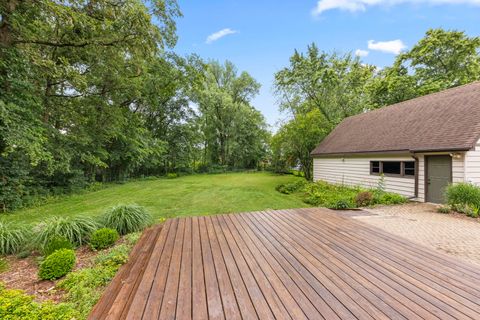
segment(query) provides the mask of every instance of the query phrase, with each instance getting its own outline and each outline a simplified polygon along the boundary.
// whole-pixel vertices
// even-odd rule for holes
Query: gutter
[[[419,180],[419,159],[415,154],[413,151],[411,154],[411,156],[415,161],[415,167],[414,188],[414,192],[415,198],[418,198]]]

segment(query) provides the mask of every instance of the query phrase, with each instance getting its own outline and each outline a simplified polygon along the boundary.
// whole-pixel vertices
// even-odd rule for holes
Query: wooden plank
[[[213,262],[214,264],[222,301],[223,309],[226,319],[240,319],[241,317],[240,311],[238,306],[233,288],[230,279],[225,263],[210,217],[205,217],[204,220],[206,229],[212,252]]]
[[[192,227],[192,219],[185,219],[185,228],[183,241],[182,258],[181,262],[179,284],[178,293],[178,297],[176,305],[176,317],[180,319],[192,319],[192,234],[193,236]]]
[[[237,265],[223,231],[216,216],[212,216],[210,219],[215,230],[219,245],[223,255],[225,263],[235,294],[242,318],[254,319],[258,319],[257,315],[249,294],[247,290],[240,271]]]
[[[452,317],[463,318],[465,317],[464,310],[460,311],[456,308],[452,308],[450,304],[445,303],[443,299],[449,300],[450,298],[430,288],[408,274],[402,272],[397,269],[395,264],[389,264],[385,262],[383,256],[379,257],[365,252],[363,247],[350,248],[355,245],[351,242],[345,241],[342,237],[338,237],[338,232],[322,233],[328,228],[316,229],[312,232],[319,232],[318,237],[324,237],[329,240],[329,236],[334,237],[335,248],[343,248],[349,254],[364,262],[371,267],[375,268],[388,277],[397,283],[397,288],[406,288],[415,294],[417,299],[422,300],[429,305],[428,311],[440,313],[443,318]],[[436,296],[442,297],[442,299],[437,299]],[[332,228],[334,228],[336,224],[332,224]]]
[[[202,251],[203,262],[206,292],[208,311],[209,319],[225,319],[219,286],[217,278],[209,239],[208,238],[208,234],[205,223],[205,218],[200,216],[199,220],[200,236]]]
[[[163,242],[163,250],[151,260],[145,272],[144,281],[140,284],[139,289],[133,301],[132,306],[127,315],[126,319],[139,319],[143,318],[150,319],[157,318],[159,314],[160,308],[162,301],[170,263],[178,226],[178,219],[174,219],[170,224],[167,237]]]
[[[173,220],[167,220],[164,225],[161,233],[156,243],[149,261],[141,281],[138,287],[130,307],[126,315],[126,319],[141,319],[146,305],[147,304],[149,295],[157,272],[158,264],[163,252],[168,236],[171,234],[176,222]]]
[[[192,224],[192,277],[192,316],[194,320],[202,320],[208,318],[207,302],[203,262],[200,234],[199,218],[197,217],[191,218]]]
[[[168,276],[165,284],[164,293],[161,301],[159,300],[156,302],[161,305],[159,312],[159,319],[175,319],[176,308],[178,297],[178,292],[182,259],[183,245],[185,226],[185,219],[179,219],[178,225],[173,246],[172,254],[168,270]],[[151,318],[155,318],[153,313]]]

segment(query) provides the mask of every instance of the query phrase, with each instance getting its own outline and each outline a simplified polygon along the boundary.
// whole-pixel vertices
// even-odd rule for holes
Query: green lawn
[[[281,176],[268,173],[230,173],[226,174],[206,175],[194,175],[182,177],[175,179],[162,179],[135,181],[120,185],[113,185],[107,188],[97,191],[67,196],[42,206],[18,211],[8,215],[4,216],[4,220],[25,224],[37,222],[54,215],[69,216],[95,216],[100,214],[107,208],[120,203],[136,203],[146,207],[156,218],[238,212],[272,209],[303,207],[308,206],[297,197],[293,197],[277,192],[274,187],[278,184],[293,181],[300,178],[292,176]]]

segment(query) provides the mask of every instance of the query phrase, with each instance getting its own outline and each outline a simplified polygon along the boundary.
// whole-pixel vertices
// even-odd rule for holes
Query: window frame
[[[384,176],[399,177],[405,178],[414,179],[417,173],[417,168],[415,162],[416,161],[402,161],[388,160],[384,161],[380,160],[370,160],[370,175],[376,175],[378,176],[383,174]],[[399,174],[389,173],[384,173],[383,170],[383,163],[385,163],[386,162],[399,162],[400,164],[400,172]],[[413,164],[413,175],[406,175],[405,172],[405,163],[408,162],[412,162]],[[374,162],[378,162],[379,164],[379,172],[373,172]]]

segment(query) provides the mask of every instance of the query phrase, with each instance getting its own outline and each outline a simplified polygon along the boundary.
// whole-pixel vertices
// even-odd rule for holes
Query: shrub
[[[93,249],[100,250],[107,248],[111,246],[119,239],[119,235],[117,231],[115,229],[105,228],[101,228],[92,233],[91,237],[90,238],[90,245]]]
[[[45,280],[52,280],[57,279],[65,275],[72,270],[75,264],[76,257],[74,251],[70,249],[59,249],[47,257],[41,262],[39,270],[39,278]]]
[[[80,245],[84,244],[91,233],[98,228],[98,224],[93,219],[78,217],[74,218],[52,217],[37,226],[36,244],[40,246],[40,248],[44,248],[49,241],[58,236],[64,237],[74,245]]]
[[[57,250],[62,249],[73,249],[74,247],[73,245],[66,237],[62,236],[54,236],[53,238],[49,240],[45,246],[44,246],[42,251],[44,256],[48,256]]]
[[[359,207],[363,207],[371,205],[373,200],[373,195],[371,192],[367,191],[362,191],[357,194],[355,198],[355,202],[358,208]]]
[[[0,319],[26,319],[65,320],[78,319],[78,312],[70,305],[62,303],[58,304],[54,304],[49,301],[41,303],[35,302],[33,296],[27,295],[22,290],[16,290],[6,289],[0,285]]]
[[[480,206],[480,187],[474,185],[470,183],[460,183],[456,184],[452,184],[446,188],[445,194],[448,204],[453,205],[473,205]]]
[[[348,201],[344,200],[339,200],[330,208],[338,210],[342,210],[350,208],[350,205]]]
[[[290,194],[301,190],[305,187],[308,182],[307,181],[302,179],[291,183],[280,184],[276,186],[276,190],[281,193],[288,194]]]
[[[449,206],[441,206],[437,208],[437,212],[440,213],[447,214],[451,212],[451,210]]]
[[[404,197],[400,195],[395,193],[383,192],[378,192],[374,194],[374,203],[377,204],[391,205],[398,204],[402,204],[407,202],[408,200]]]
[[[176,173],[167,173],[166,178],[169,179],[174,179],[179,177],[180,176]]]
[[[29,237],[29,231],[25,228],[19,228],[9,223],[4,222],[0,222],[0,255],[12,254],[16,253],[25,248],[27,244]]]
[[[143,207],[133,204],[131,205],[119,205],[112,208],[105,212],[102,218],[103,223],[106,227],[114,229],[121,235],[127,234],[133,232],[139,231],[149,225],[152,220],[151,215]]]
[[[135,232],[133,233],[127,234],[124,239],[125,239],[125,242],[129,245],[133,245],[137,243],[140,238],[142,234],[141,232]]]

